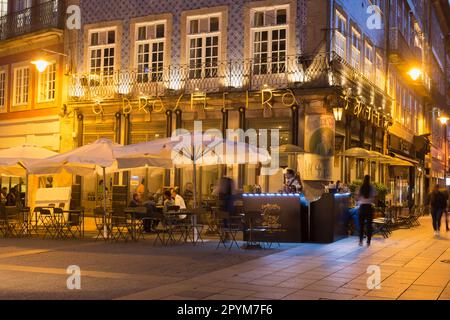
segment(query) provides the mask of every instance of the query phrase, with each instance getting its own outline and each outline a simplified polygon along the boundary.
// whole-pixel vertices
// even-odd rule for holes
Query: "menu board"
[[[71,191],[71,187],[63,187],[61,188],[43,188],[37,189],[35,203],[35,207],[43,206],[47,206],[50,204],[54,204],[58,207],[61,202],[65,204],[64,210],[70,210]]]

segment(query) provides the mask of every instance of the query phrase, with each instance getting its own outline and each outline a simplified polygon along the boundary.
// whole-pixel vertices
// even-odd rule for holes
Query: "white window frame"
[[[347,58],[347,19],[340,11],[336,9],[335,11],[334,32],[334,51],[342,58],[346,60]],[[342,22],[342,23],[344,30],[340,29],[339,27],[341,23]]]
[[[377,84],[379,88],[384,90],[385,82],[384,59],[382,55],[378,53],[375,53],[375,64],[376,80],[376,84]],[[378,62],[382,61],[381,62],[381,63]]]
[[[374,57],[374,46],[368,42],[366,41],[364,45],[364,75],[370,80],[372,80],[374,75],[374,62],[375,64]],[[369,52],[369,56],[368,58],[368,54]]]
[[[164,68],[167,62],[165,62],[167,46],[167,20],[138,23],[135,26],[135,50],[134,54],[135,58],[135,67],[138,83],[156,82],[161,82],[163,79]],[[151,39],[139,40],[139,29],[146,26],[146,30],[153,27],[155,28],[155,38]],[[159,24],[164,26],[164,37],[160,38],[156,38],[156,28]],[[148,44],[149,50],[147,53],[139,53],[140,46],[144,46]],[[139,58],[141,54],[143,55],[148,54],[148,62],[140,62]],[[140,65],[144,66],[147,64],[149,69],[148,72],[140,72]],[[155,52],[154,44],[158,46],[162,43],[162,50],[158,47]],[[154,57],[155,54],[159,56],[155,60]],[[162,60],[158,59],[161,54],[162,56]],[[146,73],[148,76],[144,77]]]
[[[289,26],[290,22],[290,5],[284,5],[265,7],[257,7],[250,10],[250,17],[251,28],[250,26],[251,40],[250,55],[253,62],[253,71],[255,75],[276,74],[284,74],[287,70],[287,65],[289,42],[289,38],[290,30]],[[267,42],[267,50],[265,53],[267,56],[266,61],[262,61],[261,56],[258,60],[255,54],[265,54],[262,50],[256,53],[255,46],[256,42],[257,44],[256,33],[267,32],[267,41],[260,41],[260,43]],[[283,41],[285,42],[285,46],[284,50],[278,50],[278,56],[275,61],[273,61],[274,53],[273,49],[274,40],[273,35],[274,31],[278,31],[279,36],[284,29],[285,35],[284,39],[276,39],[279,43]],[[286,10],[286,22],[283,24],[277,24],[276,19],[278,10]],[[255,26],[255,14],[259,12],[264,13],[264,26]],[[273,18],[275,22],[273,25],[266,25],[266,16],[268,12],[275,12],[275,16]],[[282,54],[284,51],[284,59],[282,59]]]
[[[8,13],[8,0],[0,0],[0,17],[6,16]]]
[[[354,27],[352,27],[351,40],[351,63],[352,67],[358,70],[362,69],[361,68],[361,46],[362,40],[361,33]],[[355,47],[355,38],[357,42]]]
[[[27,66],[18,66],[13,68],[13,99],[12,106],[27,106],[29,102],[30,94],[30,80],[31,73],[30,66],[26,65]],[[18,78],[18,73],[20,72],[22,73],[20,78]]]
[[[5,110],[7,103],[7,87],[8,75],[6,70],[0,68],[0,112]]]
[[[221,46],[223,27],[223,16],[221,12],[208,14],[188,16],[186,20],[186,51],[187,63],[189,71],[189,79],[216,78],[219,76],[219,65],[221,61]],[[200,29],[198,33],[191,33],[191,21],[198,20],[208,19],[208,31],[211,24],[211,18],[219,18],[219,24],[217,31],[200,32],[202,31]],[[214,39],[217,36],[217,45],[213,44],[208,47],[206,44],[208,38]],[[212,50],[217,46],[217,56],[212,53],[207,57],[207,49]],[[195,49],[191,46],[191,41],[198,41],[199,39],[201,43],[201,47],[196,43]],[[194,59],[191,56],[191,50],[197,51]],[[200,51],[201,57],[197,56]],[[193,59],[195,64],[191,64],[191,63]],[[199,63],[195,62],[197,60]]]
[[[103,78],[103,80],[107,82],[112,81],[112,79],[116,70],[116,65],[118,57],[117,47],[118,37],[118,28],[114,26],[115,27],[101,28],[93,28],[88,31],[88,66],[89,74],[93,77],[99,76]],[[106,40],[105,43],[101,44],[92,45],[92,35],[96,33],[105,33],[105,39],[109,38],[108,37],[108,32],[115,31],[115,36],[114,43],[108,44]],[[111,50],[112,48],[114,51],[114,55],[107,56],[113,59],[112,65],[105,66],[105,50]],[[93,58],[92,53],[100,50],[100,56],[95,59],[100,60],[100,64],[93,67],[92,62]],[[100,69],[98,71],[92,69]]]
[[[38,103],[43,103],[55,101],[56,97],[57,83],[57,78],[58,66],[56,62],[52,61],[50,65],[46,69],[43,73],[39,73],[38,80]]]

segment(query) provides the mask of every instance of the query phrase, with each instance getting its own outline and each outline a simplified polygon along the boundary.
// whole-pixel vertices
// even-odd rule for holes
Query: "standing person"
[[[140,184],[138,186],[136,190],[136,193],[139,194],[140,198],[142,199],[145,193],[145,179],[142,179]]]
[[[434,232],[434,236],[439,237],[440,234],[440,230],[441,222],[443,211],[447,204],[447,200],[444,195],[439,189],[439,185],[435,185],[435,186],[432,192],[429,197],[431,210],[432,220]]]
[[[336,183],[336,189],[337,193],[340,193],[341,191],[341,186],[342,188],[341,182],[339,179]]]
[[[367,246],[370,246],[371,242],[372,235],[373,229],[373,213],[374,199],[376,195],[376,190],[370,182],[370,176],[366,175],[364,179],[363,183],[359,191],[358,201],[359,205],[359,214],[360,234],[359,245],[362,246],[364,237],[364,231],[366,228],[367,236]]]
[[[295,171],[292,169],[287,169],[285,175],[285,180],[284,189],[283,191],[287,193],[301,193],[303,190],[303,188],[299,175],[296,175]]]

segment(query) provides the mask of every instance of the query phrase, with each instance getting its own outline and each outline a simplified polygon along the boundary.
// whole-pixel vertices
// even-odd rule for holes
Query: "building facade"
[[[45,147],[55,151],[63,151],[61,140],[62,125],[60,120],[64,110],[67,90],[64,86],[65,67],[64,62],[64,41],[65,7],[64,1],[52,0],[0,0],[0,148],[7,148],[25,144]],[[44,58],[50,63],[45,71],[41,73],[32,62]],[[1,185],[8,187],[19,184],[19,177],[10,178],[4,177]]]
[[[52,108],[41,109],[30,100],[30,109],[16,111],[11,98],[16,89],[8,89],[2,99],[8,103],[0,123],[15,117],[29,120],[43,112],[53,112],[59,119],[59,141],[67,150],[105,137],[124,145],[170,136],[175,129],[194,130],[196,120],[201,122],[201,130],[216,129],[225,135],[228,130],[242,130],[249,137],[253,131],[266,139],[257,139],[260,146],[270,147],[272,137],[279,137],[279,145],[294,144],[304,149],[306,153],[296,156],[280,154],[280,167],[297,167],[305,183],[308,195],[313,198],[321,194],[324,182],[340,180],[349,183],[370,174],[375,181],[386,183],[394,195],[392,202],[403,203],[412,197],[418,203],[432,184],[444,180],[446,167],[445,136],[438,118],[448,113],[448,53],[444,41],[448,32],[448,3],[444,1],[409,0],[361,0],[358,6],[354,1],[336,0],[286,0],[264,1],[242,0],[159,1],[149,0],[70,0],[67,5],[77,5],[81,12],[81,30],[61,30],[61,36],[52,51],[64,51],[65,56],[57,56],[56,68],[62,77],[61,90]],[[261,176],[259,166],[207,166],[198,171],[200,194],[206,198],[219,177],[224,174],[233,176],[241,189],[258,183],[264,191],[277,192],[283,184],[282,169],[272,176]],[[146,168],[108,177],[109,186],[126,185],[129,191],[144,177],[149,191],[155,192],[165,186],[176,185],[183,188],[194,179],[188,169],[169,171]],[[355,146],[408,161],[412,167],[393,166],[380,161],[347,157],[342,154]],[[98,185],[97,179],[85,178],[83,182],[83,201],[88,201]],[[24,81],[11,79],[11,69],[15,62],[4,61],[0,68],[7,68],[9,88]],[[29,61],[36,48],[27,47],[23,57],[14,54],[14,59]],[[30,96],[37,101],[41,91],[30,88]],[[9,4],[7,14],[14,12],[13,1],[2,1]],[[2,89],[0,72],[0,103]],[[409,71],[419,70],[419,76]]]

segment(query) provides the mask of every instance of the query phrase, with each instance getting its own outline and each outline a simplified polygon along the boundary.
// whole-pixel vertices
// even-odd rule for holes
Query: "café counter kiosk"
[[[319,243],[332,243],[347,237],[348,235],[349,209],[351,202],[351,193],[340,194],[324,193],[320,199],[310,203],[310,242]]]
[[[324,243],[331,243],[347,237],[348,213],[348,209],[351,203],[351,194],[338,194],[324,193],[321,198],[316,201],[309,202],[303,194],[243,194],[243,205],[245,213],[254,212],[263,212],[266,207],[275,208],[279,213],[279,226],[285,231],[277,234],[277,240],[282,243],[299,243],[303,242]],[[247,241],[247,236],[244,232],[244,240]]]
[[[303,194],[243,194],[243,198],[244,212],[262,212],[264,207],[268,207],[269,206],[276,209],[279,213],[279,220],[277,222],[284,231],[277,234],[277,240],[282,243],[293,243],[308,242],[308,202]],[[247,241],[247,234],[244,233],[244,240]],[[265,240],[261,238],[260,240]]]

